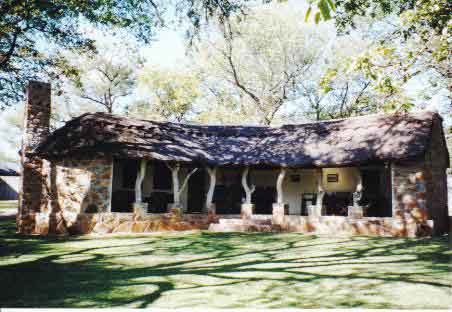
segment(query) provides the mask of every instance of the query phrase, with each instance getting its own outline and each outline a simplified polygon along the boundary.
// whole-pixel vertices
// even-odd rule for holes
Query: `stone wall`
[[[63,211],[75,213],[89,212],[93,213],[98,212],[110,212],[111,190],[112,168],[112,159],[94,159],[92,160],[65,160],[55,164],[56,170],[57,194],[59,204]]]
[[[418,162],[400,164],[392,164],[391,169],[393,192],[393,217],[402,218],[408,218],[415,215],[417,219],[428,219],[427,208],[427,169],[425,166],[423,160]]]
[[[98,212],[105,213],[110,211],[112,167],[111,159],[73,160],[69,160],[49,162],[45,161],[42,169],[44,181],[44,193],[49,200],[42,204],[39,210],[30,211],[27,215],[18,216],[17,224],[19,229],[27,229],[20,233],[51,234],[67,234],[71,232],[74,225],[78,222],[80,214],[87,212],[97,213]]]
[[[433,219],[435,224],[435,234],[440,234],[448,232],[449,228],[449,216],[447,207],[448,203],[447,174],[447,169],[450,165],[449,160],[447,156],[448,152],[442,125],[440,120],[435,119],[433,126],[429,150],[426,155],[425,163],[428,170],[427,188],[428,196],[427,208],[429,213],[429,218]]]
[[[400,219],[414,219],[419,223],[424,223],[428,220],[433,220],[434,226],[434,234],[441,234],[447,232],[449,228],[449,222],[447,206],[447,183],[446,170],[448,163],[447,150],[440,120],[435,120],[432,131],[432,140],[431,138],[429,149],[424,158],[417,161],[398,163],[393,163],[391,167],[392,182],[393,188],[393,216]]]
[[[352,218],[337,216],[307,217],[299,216],[285,216],[283,225],[281,225],[282,231],[323,234],[330,235],[360,235],[383,236],[416,237],[428,236],[432,234],[433,226],[433,222],[430,220],[419,222],[413,218],[406,219],[400,218]]]
[[[161,231],[173,231],[192,230],[207,229],[209,224],[207,216],[208,215],[171,213],[141,215],[130,213],[84,213],[77,214],[75,219],[67,223],[68,225],[67,229],[68,233],[73,235],[84,234],[131,233],[147,233]],[[48,221],[43,213],[36,216],[36,234],[48,235]]]

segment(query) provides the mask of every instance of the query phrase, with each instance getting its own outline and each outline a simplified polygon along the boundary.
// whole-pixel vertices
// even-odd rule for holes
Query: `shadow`
[[[447,236],[433,239],[410,239],[374,237],[326,238],[313,235],[257,233],[173,233],[150,235],[92,237],[82,236],[63,239],[48,237],[19,236],[15,234],[13,221],[1,221],[0,234],[0,275],[6,283],[2,283],[0,297],[1,307],[63,307],[68,308],[135,307],[249,307],[296,307],[300,308],[351,307],[393,308],[410,306],[410,300],[405,302],[391,297],[385,289],[391,289],[390,293],[402,290],[410,295],[412,289],[425,290],[426,299],[431,294],[439,295],[444,308],[452,303],[448,295],[451,289],[449,272],[450,256]],[[428,298],[421,307],[436,307]]]

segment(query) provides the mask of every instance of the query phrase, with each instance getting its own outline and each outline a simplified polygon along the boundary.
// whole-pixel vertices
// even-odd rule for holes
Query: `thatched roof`
[[[19,176],[20,174],[20,169],[18,164],[17,163],[9,162],[0,162],[0,176]]]
[[[433,120],[441,120],[438,114],[429,112],[385,115],[380,114],[337,120],[276,127],[236,126],[208,126],[158,122],[126,118],[104,113],[85,114],[68,122],[65,126],[53,132],[36,150],[41,155],[47,158],[61,158],[81,156],[110,155],[120,158],[140,158],[184,162],[196,162],[213,165],[260,165],[298,167],[327,166],[332,165],[342,166],[362,163],[381,162],[412,159],[423,155],[429,145]]]

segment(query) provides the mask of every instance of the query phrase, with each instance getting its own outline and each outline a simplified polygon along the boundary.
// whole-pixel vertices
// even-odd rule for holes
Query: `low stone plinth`
[[[273,224],[277,224],[279,225],[283,224],[284,218],[285,214],[286,216],[286,211],[288,207],[288,205],[284,203],[273,203],[272,208],[272,220]]]
[[[308,216],[313,217],[320,217],[322,215],[321,212],[321,207],[320,207],[316,205],[308,205],[307,208]]]
[[[432,235],[433,227],[433,222],[430,220],[420,223],[411,218],[404,220],[397,218],[370,218],[364,217],[359,219],[339,216],[324,216],[318,217],[294,216],[285,216],[282,227],[284,231],[293,232],[312,233],[330,235],[342,235],[346,236],[355,235],[386,236],[409,237],[415,237],[428,236]]]
[[[241,205],[241,218],[244,219],[251,219],[253,215],[255,209],[255,205],[253,204],[246,204],[246,203]]]
[[[364,213],[363,211],[363,207],[359,206],[348,206],[348,217],[353,218],[363,218]]]
[[[210,222],[214,222],[216,219],[216,208],[215,204],[211,203],[213,204],[208,205],[206,208],[208,216],[209,223]]]
[[[135,215],[141,217],[145,216],[147,214],[148,204],[148,203],[139,202],[141,203],[134,202],[136,203],[133,203],[133,210]]]

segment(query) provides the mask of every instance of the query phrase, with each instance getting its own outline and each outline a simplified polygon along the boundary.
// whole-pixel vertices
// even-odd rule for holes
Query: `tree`
[[[220,20],[227,18],[234,12],[239,12],[243,10],[245,1],[218,0],[214,1],[194,0],[183,0],[177,1],[175,7],[171,7],[175,2],[147,0],[140,1],[130,0],[66,0],[44,1],[14,0],[1,0],[0,8],[0,108],[11,105],[22,98],[26,81],[44,79],[57,82],[59,78],[64,76],[75,77],[78,73],[77,68],[70,66],[65,58],[60,55],[61,50],[71,49],[78,53],[82,53],[95,51],[93,41],[85,36],[83,29],[87,24],[97,28],[121,29],[148,44],[156,28],[165,24],[163,11],[174,11],[176,15],[188,20],[193,35],[200,26],[214,16],[218,16]]]
[[[386,0],[359,1],[335,0],[336,14],[330,16],[335,18],[337,28],[341,33],[346,33],[360,27],[360,22],[366,16],[364,24],[368,27],[378,23],[372,34],[374,43],[357,55],[347,57],[339,67],[331,70],[329,77],[326,77],[324,85],[327,87],[329,78],[336,77],[332,72],[345,72],[358,74],[370,81],[370,88],[376,91],[376,96],[380,99],[379,107],[387,111],[406,111],[416,107],[425,107],[427,101],[442,102],[434,108],[439,109],[447,117],[451,112],[452,100],[450,91],[452,87],[452,81],[450,37],[452,4],[445,0],[414,0],[410,1]],[[413,84],[418,91],[413,94]],[[440,94],[442,99],[437,99]]]
[[[104,33],[97,37],[103,38],[96,41],[96,47],[97,53],[78,55],[72,53],[65,58],[70,60],[70,64],[78,69],[79,73],[77,77],[69,79],[69,83],[65,91],[67,93],[71,93],[77,96],[83,101],[91,102],[109,113],[118,112],[120,108],[125,106],[124,102],[134,91],[136,83],[136,73],[142,67],[143,60],[139,53],[137,48],[128,42],[126,38],[121,38],[116,33],[116,39],[110,34]]]
[[[200,97],[199,84],[198,78],[192,75],[179,72],[174,72],[167,70],[149,68],[145,68],[140,75],[139,80],[140,90],[145,94],[146,98],[150,97],[150,101],[141,101],[131,106],[129,114],[141,118],[180,122],[187,120],[189,114],[193,112],[195,102]]]
[[[59,52],[63,49],[73,49],[77,54],[95,50],[92,40],[85,36],[81,27],[85,22],[100,27],[118,27],[124,29],[146,42],[151,38],[153,27],[156,23],[156,15],[155,6],[152,1],[114,0],[101,0],[45,1],[5,0],[0,3],[0,67],[0,99],[2,106],[9,105],[21,98],[25,83],[31,79],[41,79],[47,77],[57,78],[63,75],[73,76],[77,75],[77,69],[69,65]]]
[[[22,120],[24,112],[23,105],[19,105],[6,111],[2,111],[0,115],[1,122],[0,123],[0,133],[2,133],[2,139],[0,143],[0,161],[4,161],[19,162],[19,154],[21,139],[23,131],[23,120]]]
[[[319,30],[314,27],[310,27],[299,21],[297,12],[289,12],[289,7],[282,5],[274,5],[263,9],[253,11],[249,11],[245,20],[232,20],[218,26],[221,37],[214,34],[204,43],[197,46],[200,55],[195,58],[206,60],[202,71],[212,77],[210,89],[229,89],[231,94],[230,98],[240,99],[244,104],[250,106],[257,116],[257,123],[267,125],[271,124],[287,103],[294,100],[297,95],[295,91],[298,82],[304,78],[309,68],[321,53],[319,49],[324,42],[311,40]],[[217,81],[225,81],[224,85],[218,85]]]

